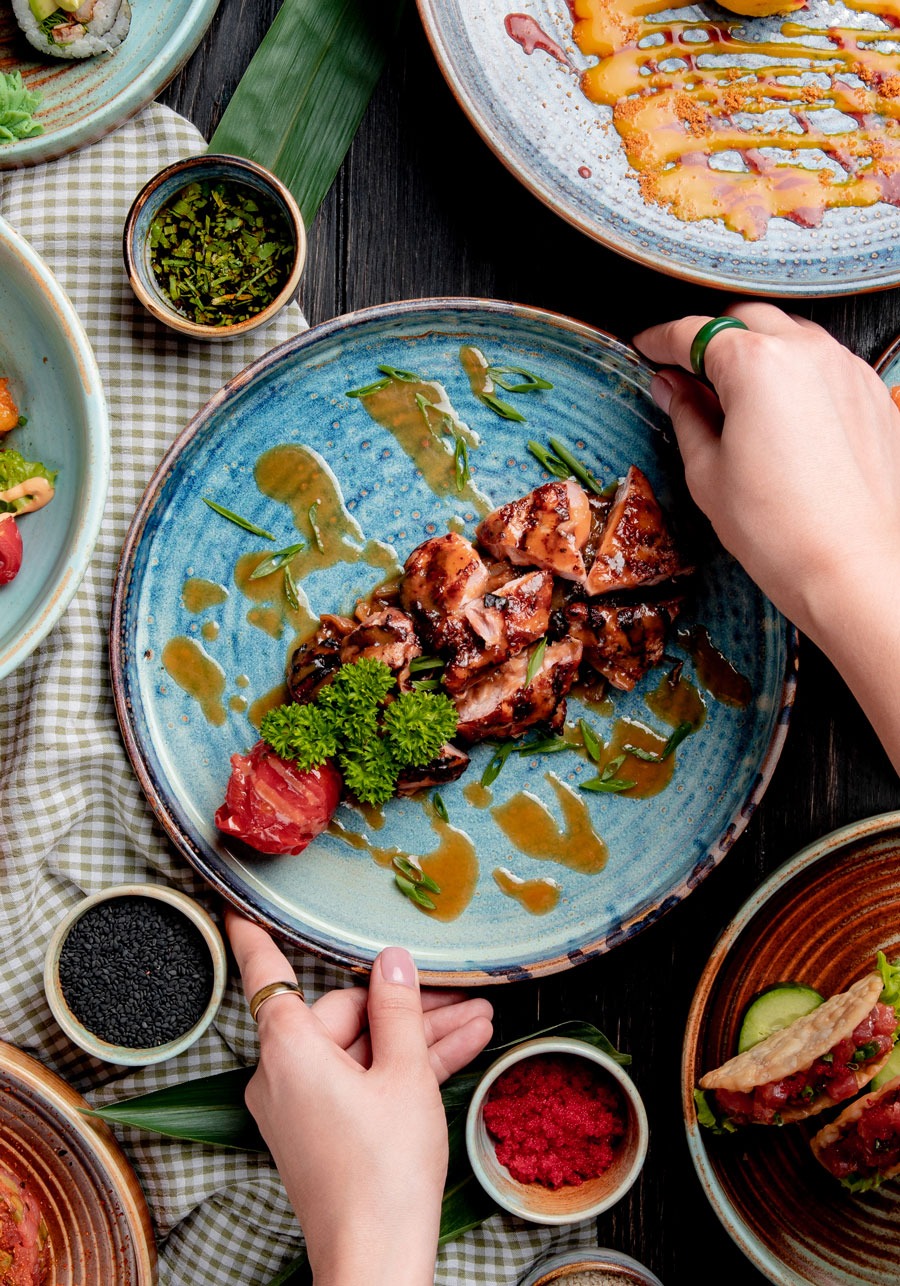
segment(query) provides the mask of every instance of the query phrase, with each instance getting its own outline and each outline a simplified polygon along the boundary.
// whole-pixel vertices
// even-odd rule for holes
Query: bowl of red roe
[[[508,1212],[536,1223],[564,1224],[594,1217],[617,1202],[636,1181],[646,1157],[649,1133],[644,1105],[630,1077],[609,1055],[589,1044],[572,1038],[548,1037],[524,1042],[508,1051],[486,1071],[471,1100],[466,1125],[467,1150],[474,1173],[487,1192]]]

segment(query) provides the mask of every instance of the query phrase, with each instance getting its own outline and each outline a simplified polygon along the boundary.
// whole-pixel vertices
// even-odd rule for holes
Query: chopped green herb
[[[413,659],[409,664],[409,672],[412,674],[434,669],[443,669],[445,663],[441,658],[433,656],[423,655]]]
[[[446,805],[443,800],[441,795],[436,791],[432,797],[432,801],[436,812],[441,820],[445,822],[449,822],[449,817]]]
[[[852,1057],[853,1063],[861,1063],[866,1061],[871,1058],[879,1052],[880,1048],[877,1042],[868,1042],[861,1047],[857,1049]]]
[[[526,393],[539,390],[548,390],[553,388],[553,384],[521,367],[509,365],[488,366],[486,373],[498,386],[511,393]],[[524,377],[524,381],[512,382],[504,378],[510,374],[517,374]]]
[[[431,892],[440,895],[441,887],[419,867],[404,857],[397,856],[393,858],[393,866],[409,879]]]
[[[28,422],[28,417],[24,415],[19,415],[17,422],[18,427],[23,427],[27,426]]]
[[[275,537],[270,533],[250,522],[234,512],[227,509],[206,497],[202,497],[203,501],[213,510],[231,522],[254,535],[273,541]]]
[[[175,309],[195,323],[216,327],[231,326],[257,316],[277,297],[289,279],[295,259],[295,245],[284,211],[269,197],[243,183],[224,180],[197,180],[186,185],[155,214],[149,229],[150,264],[160,289]]]
[[[407,370],[383,364],[378,366],[378,370],[391,379],[396,379],[402,382],[420,382],[422,377]]]
[[[275,552],[266,558],[254,569],[249,578],[250,580],[261,579],[279,570],[291,561],[294,556],[305,548],[305,542],[299,542]]]
[[[595,494],[599,495],[603,493],[603,487],[589,470],[556,438],[549,438],[549,445],[555,453],[569,468],[572,475],[576,477]]]
[[[552,736],[516,746],[516,750],[519,755],[526,755],[558,752],[569,748],[569,744],[564,737]]]
[[[801,1098],[808,1101],[814,1097],[815,1092],[812,1085],[806,1084],[801,1091]]]
[[[285,565],[284,570],[284,589],[286,598],[290,607],[295,611],[299,611],[300,605],[298,589],[289,565]]]
[[[514,749],[514,743],[508,742],[498,747],[485,769],[480,780],[481,787],[488,787],[495,781]]]
[[[397,684],[389,666],[371,657],[341,666],[331,683],[322,690],[314,703],[285,705],[272,710],[262,719],[261,736],[280,757],[293,761],[307,771],[334,757],[342,772],[347,789],[363,802],[382,804],[395,793],[398,776],[404,768],[426,766],[453,735],[458,721],[454,705],[445,694],[422,691],[400,694],[387,706],[384,700]]]
[[[629,744],[624,747],[626,752],[645,762],[661,762],[670,756],[681,742],[694,731],[694,725],[689,721],[684,721],[677,726],[666,742],[662,750],[658,753],[649,751]]]
[[[24,85],[20,72],[16,71],[7,73],[0,72],[0,144],[36,137],[43,133],[43,126],[32,118],[42,100],[42,94],[37,91],[31,91]]]
[[[827,1064],[832,1065],[834,1060],[834,1055],[830,1052],[822,1056],[821,1061]]]
[[[545,635],[539,642],[530,657],[526,671],[525,682],[525,689],[529,687],[539,670],[547,647],[547,639]]]
[[[514,408],[491,393],[482,392],[477,395],[481,401],[503,419],[525,423],[526,417]]]
[[[526,443],[528,449],[538,460],[546,471],[555,476],[562,479],[569,478],[571,471],[568,466],[556,456],[534,440],[530,440]]]
[[[319,502],[317,501],[309,507],[308,516],[313,536],[314,541],[319,552],[324,554],[325,548],[323,538],[318,522],[318,512]]]
[[[462,437],[457,437],[454,451],[455,479],[457,491],[462,491],[471,477],[466,444]]]
[[[386,388],[390,385],[390,378],[383,378],[361,387],[346,391],[345,396],[349,398],[356,398],[363,397]]]
[[[595,763],[599,763],[600,758],[602,751],[602,745],[591,727],[584,718],[580,718],[578,724],[579,728],[585,748],[589,756]]]

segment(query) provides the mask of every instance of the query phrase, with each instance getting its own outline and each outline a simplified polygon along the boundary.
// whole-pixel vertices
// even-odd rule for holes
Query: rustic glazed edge
[[[159,488],[182,450],[227,399],[281,359],[286,352],[298,350],[353,327],[400,314],[407,316],[452,309],[465,313],[488,313],[546,323],[586,341],[610,345],[638,368],[647,365],[633,347],[605,331],[555,312],[504,301],[466,297],[434,297],[384,304],[351,312],[319,324],[271,349],[227,382],[186,425],[164,456],[145,489],[122,547],[115,581],[109,629],[110,670],[116,710],[125,746],[139,783],[158,820],[183,856],[219,894],[254,922],[319,957],[359,974],[368,975],[372,962],[349,950],[325,947],[301,933],[288,933],[254,900],[238,897],[227,882],[214,872],[168,810],[160,790],[144,760],[133,723],[129,699],[123,643],[123,629],[133,561]],[[751,819],[772,778],[784,744],[796,695],[800,634],[788,622],[785,672],[771,740],[751,789],[725,829],[689,874],[654,905],[645,907],[587,946],[529,964],[485,970],[422,970],[424,986],[470,987],[533,979],[566,970],[611,950],[651,925],[686,898],[722,860]]]

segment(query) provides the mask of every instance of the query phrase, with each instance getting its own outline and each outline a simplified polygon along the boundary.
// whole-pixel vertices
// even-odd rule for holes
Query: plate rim
[[[180,71],[199,45],[215,16],[220,0],[190,0],[185,20],[176,28],[169,40],[162,44],[142,71],[114,98],[103,102],[93,111],[59,130],[18,141],[0,151],[0,171],[38,165],[54,160],[96,142],[115,130],[154,100]]]
[[[760,1242],[732,1203],[721,1190],[709,1161],[702,1130],[696,1118],[693,1101],[694,1078],[691,1074],[701,1025],[712,989],[732,949],[744,930],[766,903],[802,873],[849,842],[872,837],[892,829],[900,830],[900,810],[892,810],[860,819],[833,830],[804,846],[776,868],[751,894],[719,934],[696,987],[686,1023],[681,1062],[681,1099],[686,1138],[695,1172],[708,1202],[725,1231],[753,1265],[775,1286],[821,1286],[807,1278],[800,1279],[776,1254]]]
[[[38,646],[59,621],[78,589],[90,563],[103,519],[109,482],[111,443],[110,419],[101,374],[87,333],[71,302],[47,263],[13,226],[0,216],[0,252],[7,247],[25,267],[73,347],[75,359],[81,371],[91,453],[85,473],[86,496],[77,515],[78,528],[66,565],[43,594],[44,604],[38,611],[38,617],[24,635],[19,635],[8,651],[0,656],[0,681],[12,674]]]
[[[829,298],[872,293],[893,289],[900,283],[900,265],[891,275],[861,284],[837,281],[820,287],[810,283],[803,285],[789,281],[772,284],[743,281],[739,273],[728,275],[686,267],[679,269],[667,258],[648,247],[642,250],[611,229],[601,228],[583,216],[552,186],[526,167],[521,168],[506,152],[503,139],[489,117],[483,114],[457,71],[442,39],[438,14],[441,10],[441,0],[416,0],[417,8],[432,54],[458,105],[481,138],[510,173],[534,196],[555,214],[588,237],[632,262],[678,280],[752,297],[791,298]]]
[[[468,297],[440,296],[386,303],[350,312],[314,326],[269,350],[228,381],[193,417],[174,440],[149,481],[133,517],[120,554],[113,591],[109,631],[110,671],[117,717],[128,756],[143,792],[161,825],[184,858],[224,898],[254,922],[316,956],[360,974],[369,974],[372,962],[352,947],[337,948],[285,927],[262,908],[235,894],[227,881],[214,872],[189,836],[177,825],[143,758],[132,716],[122,631],[135,556],[159,489],[180,453],[225,401],[287,355],[337,335],[396,315],[412,316],[450,310],[480,315],[493,313],[511,320],[545,324],[601,347],[611,347],[639,369],[650,369],[635,348],[605,331],[559,313],[506,301]],[[608,952],[651,925],[686,898],[722,860],[751,819],[770,782],[785,742],[796,693],[799,644],[797,628],[786,621],[786,660],[777,713],[768,747],[748,792],[713,845],[686,876],[651,905],[633,913],[607,933],[579,948],[522,966],[419,971],[424,986],[482,986],[558,973]]]

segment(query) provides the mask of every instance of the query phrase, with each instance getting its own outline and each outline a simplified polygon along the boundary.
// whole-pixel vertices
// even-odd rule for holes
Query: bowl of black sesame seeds
[[[220,933],[208,913],[191,898],[164,885],[132,884],[113,887],[85,898],[68,912],[53,933],[45,959],[44,984],[49,1006],[59,1026],[78,1047],[103,1061],[132,1066],[161,1062],[186,1050],[208,1027],[220,1006],[227,975],[227,958]]]

